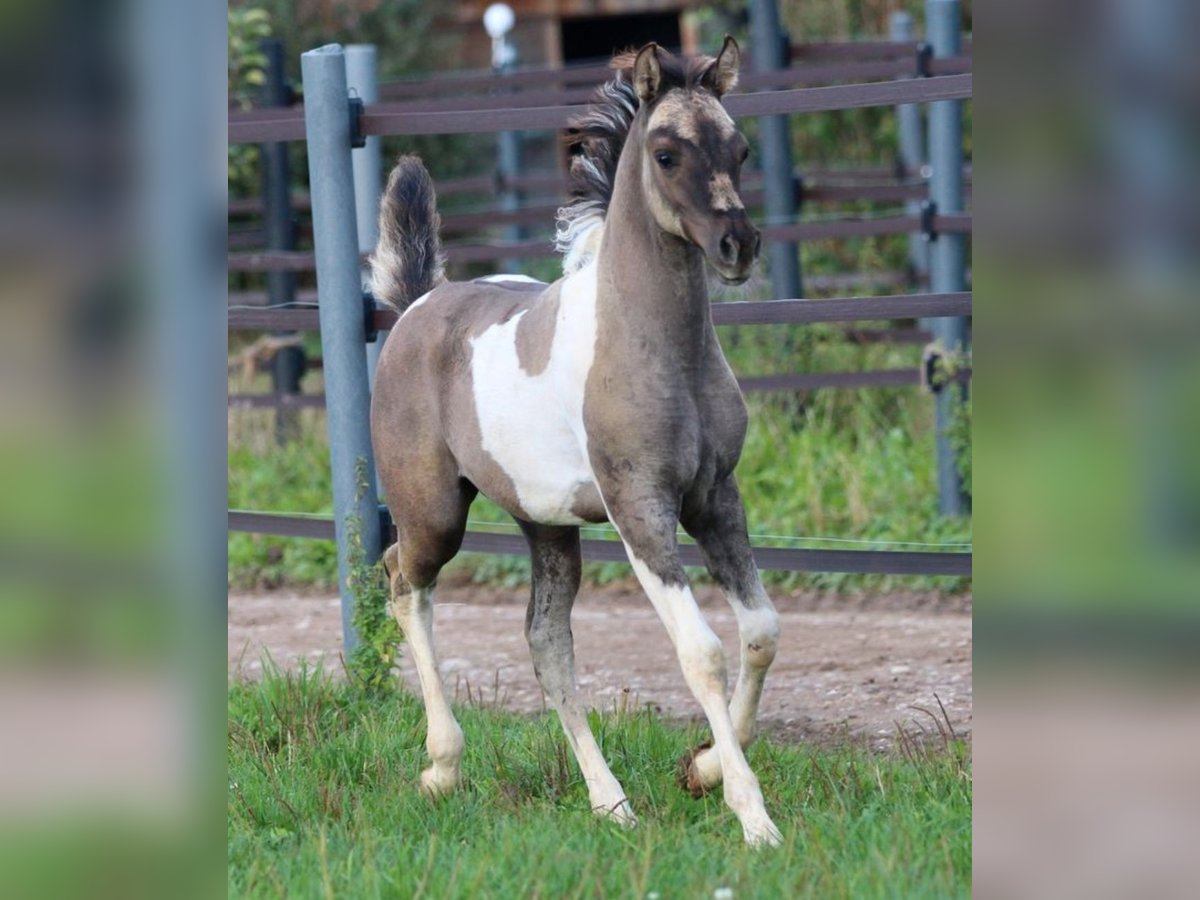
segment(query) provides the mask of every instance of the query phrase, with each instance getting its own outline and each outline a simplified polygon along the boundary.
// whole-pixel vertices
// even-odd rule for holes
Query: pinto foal
[[[636,815],[601,754],[576,695],[570,613],[581,580],[579,525],[611,520],[623,541],[635,573],[670,635],[688,684],[707,716],[714,742],[682,760],[682,781],[696,795],[721,784],[750,844],[778,844],[779,836],[742,749],[751,741],[764,678],[775,654],[779,621],[752,559],[741,497],[733,476],[747,427],[746,406],[714,332],[706,283],[706,263],[724,283],[742,283],[749,275],[761,243],[737,192],[747,145],[719,100],[736,82],[740,59],[737,44],[727,37],[719,56],[677,59],[653,44],[613,60],[617,75],[568,131],[573,202],[560,213],[559,244],[566,253],[565,277],[549,285],[505,274],[462,284],[444,281],[433,184],[418,159],[402,157],[391,174],[380,212],[381,239],[373,260],[374,293],[403,312],[381,354],[372,408],[372,432],[377,465],[400,539],[385,554],[396,612],[420,678],[428,721],[427,749],[432,761],[420,782],[433,795],[458,786],[464,739],[443,691],[432,641],[431,593],[439,570],[459,551],[471,501],[480,490],[514,516],[527,537],[533,561],[533,589],[525,626],[537,677],[564,728],[598,814],[632,826]],[[741,664],[732,696],[728,695],[722,646],[696,605],[676,549],[677,522],[693,537],[738,617]]]

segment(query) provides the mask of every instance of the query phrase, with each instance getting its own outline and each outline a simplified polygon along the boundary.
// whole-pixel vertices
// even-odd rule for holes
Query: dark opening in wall
[[[681,45],[679,11],[662,12],[573,18],[564,18],[561,23],[563,62],[567,63],[607,59],[620,50],[639,47],[653,40],[672,52],[679,52]]]

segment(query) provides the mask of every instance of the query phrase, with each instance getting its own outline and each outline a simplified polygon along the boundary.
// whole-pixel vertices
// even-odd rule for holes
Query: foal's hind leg
[[[730,715],[739,742],[743,749],[752,741],[758,706],[766,674],[775,656],[779,632],[778,616],[763,586],[750,549],[743,504],[735,480],[732,476],[715,486],[699,509],[683,509],[681,523],[698,544],[709,572],[725,594],[737,617],[740,641],[740,668],[730,703]],[[721,768],[717,753],[713,747],[701,747],[681,759],[681,782],[695,797],[721,783]]]
[[[570,626],[570,615],[580,582],[581,564],[578,528],[545,526],[522,523],[531,551],[533,566],[532,594],[526,619],[526,632],[537,677],[551,706],[556,710],[587,785],[590,803],[595,813],[628,825],[637,823],[622,787],[612,774],[591,731],[577,698],[574,667],[573,638]]]
[[[471,496],[456,487],[448,502],[443,497],[438,504],[406,504],[392,513],[403,512],[397,523],[400,540],[384,553],[384,562],[389,574],[394,613],[407,641],[407,647],[420,679],[427,721],[426,748],[433,764],[421,774],[421,786],[427,793],[436,796],[452,791],[461,781],[460,763],[463,752],[463,735],[446,698],[433,643],[432,598],[434,582],[441,567],[455,555],[460,547]]]

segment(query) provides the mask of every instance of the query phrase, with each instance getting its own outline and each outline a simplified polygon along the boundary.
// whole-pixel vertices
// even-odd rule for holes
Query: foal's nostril
[[[754,240],[754,256],[757,257],[761,250],[761,233],[756,230]]]
[[[726,234],[721,239],[719,245],[720,253],[723,261],[727,262],[731,262],[736,259],[737,249],[737,245],[730,234]]]

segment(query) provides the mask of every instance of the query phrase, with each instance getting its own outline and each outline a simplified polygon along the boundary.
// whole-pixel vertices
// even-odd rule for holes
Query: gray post
[[[796,215],[789,123],[787,115],[759,118],[761,164],[763,173],[767,222],[773,224],[790,224]],[[785,53],[787,37],[781,29],[776,0],[752,0],[750,11],[754,71],[763,72],[784,68],[787,64]],[[768,260],[775,299],[798,298],[802,296],[801,270],[797,243],[777,241],[768,244]]]
[[[378,212],[382,186],[382,152],[381,137],[369,135],[366,139],[366,146],[352,149],[352,161],[359,253],[365,254],[373,251],[378,240]],[[345,47],[347,88],[367,105],[379,102],[376,45],[356,44]],[[366,346],[369,385],[373,392],[378,357],[384,341],[381,336]],[[363,286],[367,286],[368,270],[364,265],[362,272]]]
[[[921,171],[926,163],[926,154],[921,109],[918,104],[899,104],[896,108],[899,160],[900,165],[907,173]],[[914,281],[922,283],[929,275],[929,244],[919,231],[908,235],[909,266]],[[894,42],[913,42],[915,34],[912,16],[906,12],[898,11],[891,14],[889,37]],[[905,206],[907,215],[915,217],[920,214],[921,203],[917,200],[909,200]]]
[[[521,133],[516,131],[506,131],[497,134],[497,164],[502,186],[499,197],[499,209],[503,211],[515,211],[521,207],[521,192],[512,184],[512,180],[519,175],[522,167],[522,144]],[[503,84],[504,75],[516,67],[518,59],[515,44],[505,42],[508,50],[503,60],[494,69],[500,77],[501,91],[505,91]],[[504,241],[511,243],[521,241],[525,235],[525,230],[520,225],[510,224],[504,228]],[[516,274],[522,268],[518,259],[502,260],[503,271]]]
[[[1180,192],[1194,172],[1191,119],[1167,99],[1191,50],[1192,30],[1185,25],[1192,4],[1180,1],[1113,6],[1106,36],[1107,79],[1098,87],[1115,99],[1105,104],[1102,132],[1105,152],[1122,178],[1108,191],[1115,201],[1139,211],[1114,260],[1113,277],[1122,280],[1122,289],[1137,292],[1140,313],[1147,322],[1184,322],[1184,307],[1195,302],[1190,282],[1194,264],[1194,235],[1172,211],[1191,207]],[[1199,522],[1193,494],[1185,488],[1195,465],[1186,431],[1192,406],[1185,399],[1195,358],[1188,344],[1181,343],[1148,352],[1139,344],[1131,387],[1138,398],[1133,426],[1138,477],[1137,541],[1159,554],[1192,553]],[[1148,87],[1138,92],[1113,90],[1134,71]]]
[[[929,104],[930,198],[940,215],[963,212],[962,153],[963,134],[961,101],[940,101]],[[937,459],[940,511],[945,515],[962,515],[968,506],[955,465],[955,457],[946,434],[956,402],[964,396],[965,389],[958,385],[948,385],[937,394]],[[936,293],[965,291],[965,234],[939,234],[931,245],[931,290]],[[959,53],[961,20],[959,0],[927,0],[926,9],[927,36],[935,57],[950,57]],[[947,352],[962,351],[966,344],[966,320],[961,318],[941,318],[934,321],[934,336]]]
[[[302,54],[305,112],[321,336],[324,364],[327,428],[329,437],[342,616],[345,652],[350,652],[358,641],[351,622],[354,601],[348,585],[347,519],[354,514],[360,518],[363,543],[369,559],[381,543],[369,424],[370,399],[365,350],[365,336],[351,152],[345,59],[341,45],[331,44]],[[359,458],[366,461],[367,486],[360,499],[356,471]]]
[[[270,142],[261,145],[262,167],[263,224],[265,232],[265,246],[271,250],[295,250],[295,229],[290,200],[290,169],[287,142]],[[264,107],[285,107],[292,103],[291,89],[286,80],[283,42],[275,38],[263,39],[260,45],[267,62],[261,102]],[[278,349],[272,361],[272,383],[275,394],[298,394],[306,365],[304,349],[300,346],[289,346]],[[295,273],[286,271],[267,272],[268,303],[272,306],[283,306],[295,300]],[[281,444],[294,439],[298,429],[297,411],[280,407],[275,410],[275,440]],[[276,331],[274,336],[287,337],[294,333]]]

